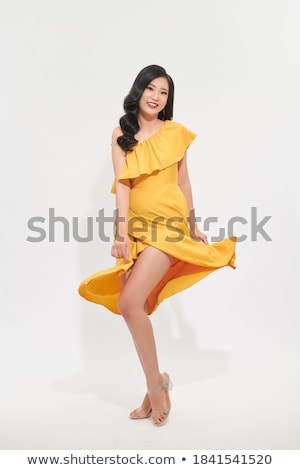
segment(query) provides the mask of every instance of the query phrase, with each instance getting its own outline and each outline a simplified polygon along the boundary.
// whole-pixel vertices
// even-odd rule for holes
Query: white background
[[[2,449],[230,449],[299,449],[299,271],[299,71],[299,3],[295,0],[186,0],[142,1],[0,0],[1,204],[1,416],[0,445]],[[189,151],[189,165],[197,216],[219,218],[208,235],[214,235],[234,216],[247,218],[247,225],[236,225],[236,235],[247,234],[247,240],[237,245],[237,270],[222,269],[186,291],[163,303],[152,317],[162,369],[173,377],[172,412],[168,425],[158,430],[147,421],[132,422],[127,417],[130,410],[139,404],[144,392],[144,378],[123,319],[79,297],[76,288],[86,276],[115,264],[110,255],[110,244],[98,239],[96,227],[92,243],[79,243],[73,239],[71,226],[70,242],[63,242],[62,223],[56,223],[55,242],[49,242],[49,208],[55,208],[55,215],[65,217],[72,226],[72,217],[78,218],[81,237],[85,234],[87,217],[96,217],[100,208],[109,216],[114,209],[114,197],[109,193],[113,177],[110,155],[111,133],[122,113],[122,102],[140,68],[154,63],[164,66],[175,81],[175,119],[198,134]],[[273,218],[264,226],[272,241],[266,241],[259,233],[256,241],[251,238],[251,207],[257,207],[258,221],[267,215]],[[46,240],[36,244],[26,240],[28,236],[37,236],[26,227],[29,219],[36,216],[45,217]],[[105,224],[108,235],[112,232],[111,224]]]

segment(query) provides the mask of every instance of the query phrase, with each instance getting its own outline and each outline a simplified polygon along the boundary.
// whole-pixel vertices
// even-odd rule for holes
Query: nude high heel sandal
[[[151,414],[152,410],[151,404],[148,393],[146,393],[143,401],[140,407],[136,409],[135,409],[129,414],[130,419],[142,419],[149,418]]]
[[[151,396],[158,393],[164,392],[166,401],[166,409],[157,409],[152,407],[151,417],[151,421],[154,426],[162,426],[167,422],[169,415],[171,407],[170,399],[169,394],[169,390],[172,390],[173,385],[167,373],[162,373],[163,381],[161,386],[156,389],[152,390],[148,390],[148,394],[151,401]]]

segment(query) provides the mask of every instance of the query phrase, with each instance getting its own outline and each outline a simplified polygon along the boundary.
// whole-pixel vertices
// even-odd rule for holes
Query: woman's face
[[[164,109],[167,103],[169,90],[168,82],[165,77],[158,77],[150,82],[145,89],[140,99],[139,104],[139,113],[156,116]]]

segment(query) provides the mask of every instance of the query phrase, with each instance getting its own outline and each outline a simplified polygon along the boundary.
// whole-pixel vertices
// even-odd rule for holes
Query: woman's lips
[[[154,109],[158,107],[158,104],[157,103],[149,102],[147,103],[150,108],[153,109]]]

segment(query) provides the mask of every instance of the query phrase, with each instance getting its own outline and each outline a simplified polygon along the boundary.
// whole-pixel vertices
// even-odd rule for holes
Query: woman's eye
[[[145,88],[151,91],[154,89],[150,86],[148,86]]]

